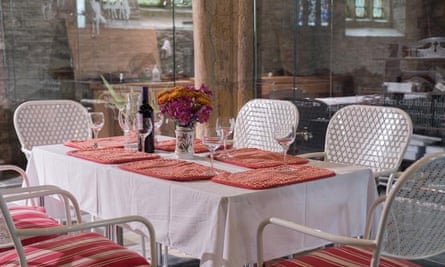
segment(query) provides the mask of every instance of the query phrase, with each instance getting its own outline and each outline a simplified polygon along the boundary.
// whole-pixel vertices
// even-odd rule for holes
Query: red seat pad
[[[150,266],[148,262],[143,257],[136,253],[116,244],[98,233],[88,232],[71,235],[65,235],[55,238],[26,246],[24,248],[29,267],[51,267],[62,266],[89,267],[97,267],[101,266],[116,267],[121,267]],[[18,258],[15,250],[11,250],[0,253],[0,266],[19,266]]]
[[[60,225],[57,221],[49,217],[46,213],[45,208],[37,206],[12,206],[8,208],[13,221],[17,229],[42,228],[54,227]],[[60,235],[46,235],[48,236],[29,237],[22,239],[22,244],[26,245],[45,240],[59,236]],[[11,246],[0,248],[0,252],[14,248]]]
[[[367,248],[362,248],[347,246],[343,246],[341,247],[332,247],[316,251],[303,256],[297,257],[293,259],[288,259],[267,264],[267,266],[274,267],[341,267],[369,267],[373,251]],[[387,257],[380,257],[380,261],[379,266],[382,267],[422,267],[406,260],[395,259]]]

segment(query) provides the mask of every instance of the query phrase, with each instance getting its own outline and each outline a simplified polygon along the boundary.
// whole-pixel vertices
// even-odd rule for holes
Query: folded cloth
[[[255,148],[243,148],[226,151],[216,152],[213,159],[225,162],[244,167],[253,168],[253,169],[262,168],[272,167],[287,164],[285,165],[296,164],[304,164],[308,162],[307,159],[291,155],[287,155],[285,162],[282,153],[272,152],[259,149]]]
[[[156,154],[147,153],[136,151],[126,150],[123,148],[103,148],[99,149],[76,150],[67,152],[68,155],[88,160],[100,163],[107,164],[116,164],[148,159],[155,159],[161,157]]]
[[[156,159],[152,160],[147,160],[128,163],[119,165],[120,168],[130,171],[149,176],[171,180],[182,181],[189,181],[210,179],[212,177],[216,174],[211,168],[197,163],[174,159]],[[218,173],[225,173],[225,172],[218,170]]]
[[[222,173],[212,178],[213,182],[249,189],[262,189],[298,183],[324,178],[334,176],[335,172],[327,169],[306,165],[287,165],[285,166],[281,166],[244,171],[235,173]]]
[[[90,149],[94,148],[94,143],[97,142],[98,146],[101,148],[107,148],[124,147],[125,136],[114,136],[112,137],[98,138],[95,140],[91,139],[85,140],[69,140],[63,143],[66,147],[67,146],[78,149]]]
[[[174,139],[170,140],[161,141],[155,144],[155,149],[171,152],[174,152],[176,147],[176,140]],[[195,154],[196,153],[202,153],[207,152],[209,151],[207,147],[203,145],[200,139],[195,139],[193,142],[193,146]]]

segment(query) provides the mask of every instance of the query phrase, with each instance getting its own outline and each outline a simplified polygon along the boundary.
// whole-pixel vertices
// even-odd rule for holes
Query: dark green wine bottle
[[[151,132],[145,139],[144,152],[149,153],[154,153],[155,148],[154,145],[154,134],[155,130],[154,126],[153,109],[149,104],[149,98],[148,87],[143,87],[142,90],[142,102],[139,108],[139,115],[141,118],[142,122],[142,126],[140,130],[139,130],[142,134],[142,132],[146,132],[150,129],[148,129],[149,125],[146,120],[149,120],[151,123]],[[140,139],[138,146],[140,152],[141,150],[142,152],[142,144]]]

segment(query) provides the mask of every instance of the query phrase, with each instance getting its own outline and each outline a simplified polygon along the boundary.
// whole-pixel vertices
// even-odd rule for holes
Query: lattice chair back
[[[391,190],[387,197],[386,203],[383,210],[379,228],[377,232],[377,242],[381,247],[381,254],[403,258],[413,259],[420,258],[425,258],[445,252],[445,152],[428,155],[410,166],[401,176]]]
[[[35,100],[26,102],[18,106],[14,113],[14,126],[23,151],[28,159],[29,158],[32,147],[36,145],[45,145],[62,143],[67,140],[74,139],[82,140],[91,138],[91,132],[88,125],[89,119],[87,110],[80,103],[70,100]]]
[[[397,171],[400,165],[412,134],[413,128],[411,119],[407,113],[399,108],[379,106],[361,105],[350,105],[341,109],[334,114],[329,123],[326,134],[325,147],[326,156],[325,160],[334,162],[364,166],[371,168],[376,176]]]
[[[282,148],[273,137],[273,130],[277,125],[294,123],[296,129],[298,127],[299,115],[297,107],[289,101],[269,99],[253,99],[243,105],[238,114],[236,119],[233,144],[235,148],[257,148],[277,152],[281,152]]]

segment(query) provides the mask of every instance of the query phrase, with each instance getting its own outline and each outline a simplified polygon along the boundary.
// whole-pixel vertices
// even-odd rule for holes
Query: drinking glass
[[[100,131],[104,125],[104,113],[102,112],[89,112],[90,121],[89,123],[89,127],[91,128],[93,135],[94,144],[94,148],[98,148],[98,146],[97,139]]]
[[[159,141],[158,138],[159,130],[162,125],[164,121],[164,115],[161,111],[157,111],[152,115],[154,115],[154,119],[155,133],[155,142],[157,143]]]
[[[141,152],[145,152],[145,140],[147,136],[151,134],[153,130],[153,126],[151,118],[140,118],[137,123],[138,133],[138,141],[140,145],[141,151]]]
[[[217,128],[208,127],[204,126],[203,128],[202,126],[202,133],[201,137],[203,146],[206,146],[210,153],[210,162],[212,174],[216,174],[216,170],[215,172],[213,161],[214,163],[214,154],[217,149],[222,145],[223,141],[223,136],[215,129]]]
[[[273,134],[273,138],[282,146],[283,150],[283,161],[286,162],[287,152],[291,143],[295,140],[296,134],[296,129],[295,125],[277,125],[274,129]]]
[[[224,117],[218,117],[216,120],[216,130],[222,135],[223,139],[223,149],[226,150],[227,148],[227,139],[233,132],[235,124],[235,118],[231,117],[227,117],[223,116]]]

